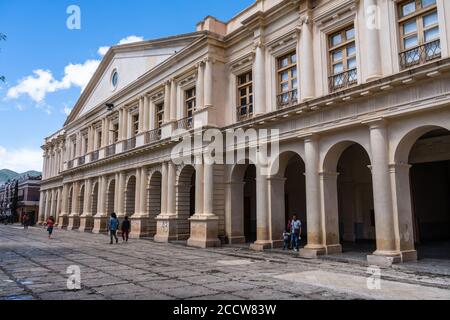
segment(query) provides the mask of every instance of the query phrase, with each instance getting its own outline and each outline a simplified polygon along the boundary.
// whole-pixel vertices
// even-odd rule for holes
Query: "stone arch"
[[[136,202],[136,187],[137,189],[136,181],[136,177],[135,175],[131,175],[127,178],[126,182],[125,195],[125,215],[129,217],[130,217],[135,214]]]
[[[195,207],[196,175],[196,169],[191,165],[179,166],[176,182],[176,209],[178,221],[177,222],[177,236],[178,240],[187,240],[190,236],[190,223],[189,218],[195,214]]]
[[[85,185],[83,184],[80,186],[78,207],[80,217],[84,212],[84,208],[85,196]]]
[[[72,207],[73,201],[73,192],[74,190],[72,185],[69,189],[68,195],[67,199],[68,203],[67,209],[68,207],[68,215],[70,215],[72,214],[73,206]]]
[[[161,171],[157,170],[152,170],[149,175],[148,182],[148,189],[147,206],[149,214],[149,234],[151,237],[155,235],[157,230],[156,218],[161,212],[161,207],[162,185],[162,175]]]
[[[275,244],[273,245],[281,244],[283,232],[286,230],[288,222],[295,214],[302,223],[302,242],[307,243],[307,209],[305,167],[305,163],[302,157],[298,152],[291,150],[284,150],[275,158],[271,168],[271,176],[269,180],[270,203],[272,238]]]
[[[322,171],[320,172],[322,193],[322,213],[325,227],[324,238],[328,253],[341,252],[341,243],[347,244],[343,249],[353,248],[353,244],[357,241],[366,243],[357,248],[369,252],[375,250],[376,231],[375,226],[375,216],[373,195],[372,174],[370,170],[371,162],[370,150],[362,144],[354,140],[342,140],[330,145],[325,149],[320,167]]]
[[[98,201],[99,187],[99,183],[97,182],[95,182],[93,186],[91,195],[90,195],[92,200],[91,201],[91,212],[92,216],[93,216],[97,215],[98,211]]]

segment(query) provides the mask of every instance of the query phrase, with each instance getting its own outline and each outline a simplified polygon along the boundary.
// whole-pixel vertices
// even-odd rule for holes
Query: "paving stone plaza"
[[[436,263],[432,261],[404,264],[381,270],[381,280],[377,283],[377,273],[363,265],[326,260],[308,260],[279,251],[253,252],[245,248],[228,246],[212,249],[187,248],[184,244],[162,244],[147,240],[132,240],[128,243],[110,245],[107,236],[73,231],[56,230],[54,239],[49,240],[44,228],[36,227],[25,231],[19,226],[1,226],[0,228],[0,300],[178,300],[308,300],[401,299],[450,299],[450,273],[449,262],[445,260]],[[81,290],[69,290],[67,284],[70,276],[67,272],[71,266],[79,266],[81,275]]]

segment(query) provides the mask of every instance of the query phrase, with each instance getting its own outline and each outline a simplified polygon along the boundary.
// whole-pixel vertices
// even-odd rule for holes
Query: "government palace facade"
[[[283,241],[282,235],[291,216],[296,214],[303,223],[301,256],[307,258],[340,254],[347,245],[362,243],[373,248],[367,256],[369,263],[390,265],[420,259],[420,244],[450,240],[450,0],[258,0],[226,23],[209,16],[197,25],[196,32],[153,40],[111,47],[61,129],[45,140],[39,218],[41,224],[49,215],[56,218],[58,227],[79,232],[106,233],[109,214],[116,212],[119,218],[130,216],[133,238],[150,238],[158,242],[186,241],[188,246],[204,248],[225,245],[246,245],[255,250],[279,248]],[[278,146],[264,167],[249,157],[233,164],[178,161],[173,152],[183,138],[200,134],[212,128],[222,133],[245,130],[277,132]],[[209,144],[204,143],[188,157],[201,160]],[[252,140],[234,147],[245,151]]]

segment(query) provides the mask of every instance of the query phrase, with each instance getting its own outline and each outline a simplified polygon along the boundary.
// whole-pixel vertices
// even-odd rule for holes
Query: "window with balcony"
[[[344,89],[356,84],[358,80],[356,53],[355,30],[353,25],[352,25],[329,36],[328,44],[329,48],[329,61],[330,69],[329,88],[331,92],[341,89]]]
[[[139,114],[136,114],[132,116],[132,136],[134,137],[138,135],[139,131]]]
[[[277,59],[277,67],[278,89],[277,101],[278,107],[283,107],[290,104],[295,103],[298,101],[297,59],[296,51],[295,51],[288,54]]]
[[[119,125],[120,124],[116,123],[114,125],[113,123],[112,133],[113,143],[114,143],[118,142],[119,138]]]
[[[155,118],[156,122],[155,124],[157,129],[161,129],[162,126],[164,121],[164,103],[160,103],[156,105],[156,114]]]
[[[399,27],[401,39],[401,43],[400,64],[402,69],[421,64],[441,57],[441,52],[440,35],[436,0],[408,0],[400,3],[398,7],[399,15]]]
[[[97,131],[97,141],[96,150],[99,150],[101,148],[102,144],[102,131],[98,130],[100,131]]]
[[[88,148],[89,140],[87,135],[83,137],[83,155],[86,155],[88,151]]]
[[[245,120],[252,117],[254,108],[253,107],[253,76],[251,71],[246,73],[242,74],[237,77],[237,95],[238,99],[237,114],[237,120],[240,121]]]
[[[193,122],[193,115],[196,109],[196,89],[195,87],[185,91],[185,103],[186,121],[185,126],[187,126],[183,129],[187,129],[192,128]]]

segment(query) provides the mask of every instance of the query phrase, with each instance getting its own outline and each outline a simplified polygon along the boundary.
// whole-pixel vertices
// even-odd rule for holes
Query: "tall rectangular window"
[[[337,90],[349,87],[357,83],[358,78],[356,54],[355,29],[353,25],[352,25],[337,32],[329,36],[328,42],[329,50],[329,63],[330,73],[329,86],[331,92]]]
[[[160,104],[156,104],[156,115],[155,119],[156,123],[155,124],[157,129],[159,129],[162,127],[164,120],[164,103],[158,103]]]
[[[195,87],[193,88],[185,91],[185,109],[189,124],[192,124],[193,115],[196,109],[196,89]]]
[[[297,60],[297,55],[295,51],[292,52],[277,59],[277,75],[278,91],[277,102],[279,107],[281,107],[292,103],[296,103],[298,100]]]
[[[133,137],[136,136],[139,132],[139,114],[136,114],[132,116],[132,129]]]
[[[244,120],[253,117],[253,76],[251,71],[246,73],[242,74],[237,77],[237,93],[238,99],[237,116],[238,120]]]
[[[112,135],[113,133],[113,141],[114,143],[118,142],[119,138],[119,125],[120,124],[117,123],[113,124]]]
[[[84,141],[83,139],[84,146],[83,144],[83,155],[86,155],[88,151],[88,148],[89,140],[87,135],[83,137]]]
[[[398,7],[399,15],[399,27],[401,39],[401,44],[400,63],[402,68],[406,68],[426,62],[441,57],[441,52],[440,37],[437,8],[436,0],[408,0],[400,3]]]
[[[102,144],[102,131],[100,130],[98,131],[97,132],[97,143],[96,148],[97,150],[101,148]]]

